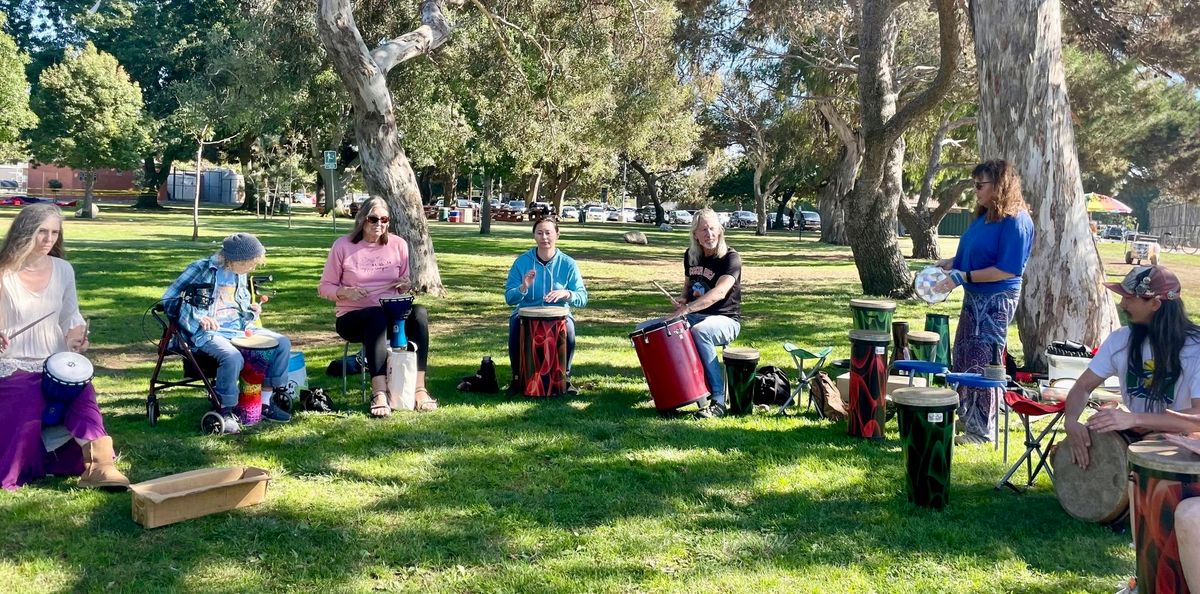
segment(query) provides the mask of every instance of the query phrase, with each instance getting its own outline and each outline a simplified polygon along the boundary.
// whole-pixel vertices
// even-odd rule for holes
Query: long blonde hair
[[[54,203],[36,203],[25,206],[14,219],[0,249],[0,272],[8,272],[18,269],[33,250],[38,230],[45,221],[51,217],[56,217],[60,224],[60,232],[54,245],[48,255],[65,259],[64,238],[62,227],[63,216],[61,211]]]
[[[709,208],[705,208],[695,212],[690,239],[690,246],[687,253],[689,266],[697,265],[704,252],[702,247],[696,237],[696,232],[702,221],[708,221],[720,230],[715,254],[717,258],[724,258],[728,251],[725,235],[725,230],[716,212]]]

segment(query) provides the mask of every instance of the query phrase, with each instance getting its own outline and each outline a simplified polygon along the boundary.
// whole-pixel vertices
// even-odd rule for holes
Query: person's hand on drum
[[[4,332],[0,332],[0,353],[6,352],[10,344],[10,342],[7,336]]]
[[[543,300],[548,303],[555,303],[570,299],[572,295],[571,291],[564,289],[558,289],[549,292],[544,296]]]
[[[218,329],[219,325],[215,319],[209,316],[205,316],[200,319],[200,325],[201,329],[209,331],[214,331]]]
[[[1068,420],[1064,426],[1069,438],[1068,441],[1071,447],[1071,452],[1074,463],[1082,469],[1086,470],[1090,462],[1089,458],[1090,438],[1088,428],[1077,420]]]
[[[1136,423],[1136,419],[1133,413],[1127,411],[1119,408],[1107,408],[1099,411],[1090,418],[1087,423],[1088,428],[1100,432],[1104,432],[1125,430],[1133,428]]]
[[[963,284],[964,280],[962,273],[955,270],[950,270],[948,275],[936,283],[933,288],[937,293],[948,293],[960,285]]]
[[[948,258],[946,259],[941,259],[935,262],[933,265],[947,272],[952,270],[953,264],[953,258]]]
[[[524,275],[519,291],[523,294],[528,292],[534,281],[536,277],[536,271],[531,270]]]
[[[394,285],[393,288],[400,293],[406,293],[411,291],[413,287],[411,281],[408,277],[404,277],[399,279]]]

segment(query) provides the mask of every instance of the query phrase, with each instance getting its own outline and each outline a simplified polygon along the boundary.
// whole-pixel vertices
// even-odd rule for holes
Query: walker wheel
[[[148,399],[146,405],[146,410],[148,421],[150,426],[156,426],[158,418],[160,415],[160,406],[157,398],[153,398]]]
[[[212,435],[218,435],[223,433],[224,427],[224,419],[218,412],[214,411],[206,412],[201,421],[201,429],[202,433]]]

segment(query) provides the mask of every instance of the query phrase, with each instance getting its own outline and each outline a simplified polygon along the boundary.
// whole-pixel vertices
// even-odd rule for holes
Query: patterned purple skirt
[[[984,367],[992,362],[994,344],[1006,345],[1008,328],[1014,317],[1019,302],[1020,288],[1012,289],[992,294],[981,294],[966,292],[955,336],[952,357],[952,371],[982,373]],[[991,389],[960,387],[959,391],[961,402],[959,413],[967,432],[992,441],[996,426],[996,399],[999,394],[997,390]]]
[[[41,418],[45,403],[41,391],[41,373],[18,372],[6,378],[0,378],[0,486],[9,491],[50,474],[59,475],[80,475],[84,469],[81,449],[74,438],[52,452],[47,452],[43,444]],[[90,383],[67,409],[63,424],[72,437],[90,441],[106,435],[94,389]]]

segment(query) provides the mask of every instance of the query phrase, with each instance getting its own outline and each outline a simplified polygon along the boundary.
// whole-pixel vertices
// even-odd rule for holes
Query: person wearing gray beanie
[[[286,336],[264,328],[260,321],[261,306],[252,302],[248,275],[265,260],[266,249],[253,234],[239,232],[225,237],[219,251],[210,257],[193,261],[162,295],[168,311],[173,312],[182,334],[189,339],[192,347],[214,358],[218,363],[214,387],[220,406],[218,411],[223,421],[223,433],[237,433],[242,424],[253,424],[261,418],[285,423],[292,417],[286,409],[292,400],[287,393],[287,372],[291,343]],[[234,342],[243,340],[256,341],[272,353],[261,389],[261,408],[240,406],[238,378],[245,364],[244,356]]]

